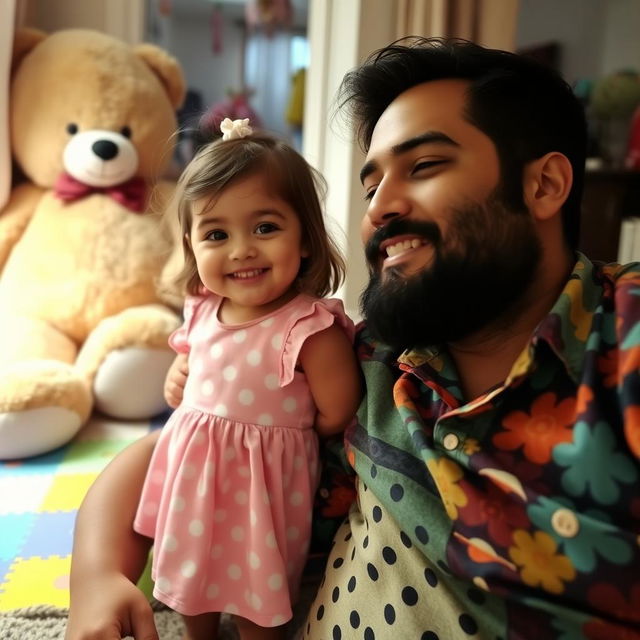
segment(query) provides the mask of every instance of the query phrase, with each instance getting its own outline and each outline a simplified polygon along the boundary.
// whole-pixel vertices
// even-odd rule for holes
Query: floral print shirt
[[[451,596],[470,587],[484,589],[488,604],[474,612],[481,637],[570,639],[583,637],[603,639],[640,638],[640,265],[595,265],[579,253],[575,267],[557,303],[536,330],[504,383],[469,403],[463,401],[454,365],[445,352],[434,349],[405,352],[399,357],[361,331],[359,352],[368,389],[356,424],[346,433],[347,455],[358,476],[358,491],[370,489],[425,556],[425,565],[441,567]]]

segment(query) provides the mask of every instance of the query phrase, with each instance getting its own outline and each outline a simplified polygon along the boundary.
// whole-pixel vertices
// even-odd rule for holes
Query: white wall
[[[591,78],[599,72],[601,53],[604,39],[603,26],[605,18],[605,0],[520,0],[520,9],[518,19],[516,38],[516,48],[524,47],[556,41],[562,45],[561,69],[568,82],[572,83],[581,78]]]
[[[562,46],[561,72],[571,84],[581,77],[593,79],[624,68],[630,68],[640,71],[640,0],[520,0],[516,46],[521,47],[557,40]]]
[[[630,68],[640,71],[640,0],[607,0],[606,5],[606,20],[604,26],[604,40],[599,70],[601,74],[607,74],[621,69]]]
[[[211,40],[211,28],[208,14],[177,14],[171,17],[158,19],[156,25],[157,33],[150,33],[148,38],[172,53],[181,63],[189,88],[200,90],[202,95],[204,108],[227,97],[227,90],[231,88],[237,90],[241,88],[243,73],[243,28],[234,20],[224,19],[222,34],[222,53],[216,54],[212,51]]]

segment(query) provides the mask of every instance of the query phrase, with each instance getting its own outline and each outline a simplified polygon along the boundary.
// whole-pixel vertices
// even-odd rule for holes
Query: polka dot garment
[[[154,451],[134,525],[137,532],[156,539],[152,572],[155,582],[154,596],[180,613],[190,615],[216,611],[237,614],[265,627],[281,625],[291,617],[291,602],[295,600],[309,542],[313,497],[319,474],[317,437],[312,428],[316,410],[303,372],[296,370],[298,354],[307,337],[338,322],[352,338],[354,329],[338,300],[321,300],[301,295],[274,312],[253,322],[230,326],[217,320],[221,299],[214,295],[187,299],[184,325],[170,338],[176,351],[189,353],[189,374],[182,405],[171,415]]]
[[[425,566],[425,559],[418,547],[428,536],[425,530],[414,539],[392,522],[389,514],[370,491],[359,480],[357,508],[352,508],[349,518],[336,533],[332,550],[326,566],[325,576],[303,628],[303,638],[314,640],[402,640],[411,638],[417,640],[448,640],[480,637],[476,617],[479,608],[490,606],[485,593],[478,589],[462,589],[454,596],[450,584],[454,579],[443,566]],[[457,611],[453,617],[439,615],[439,611]],[[444,589],[441,585],[443,581],[450,583]]]

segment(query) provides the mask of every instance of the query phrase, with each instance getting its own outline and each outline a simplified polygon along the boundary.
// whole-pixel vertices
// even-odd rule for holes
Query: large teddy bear
[[[25,29],[16,34],[10,90],[11,145],[15,164],[24,177],[12,191],[8,204],[0,213],[0,459],[22,458],[51,450],[70,440],[87,420],[94,407],[115,418],[146,419],[166,408],[162,396],[163,379],[173,356],[167,345],[168,336],[178,325],[177,298],[161,289],[161,276],[168,267],[173,238],[158,214],[173,193],[173,183],[156,180],[171,159],[171,145],[176,129],[175,111],[184,98],[184,80],[178,63],[159,47],[146,44],[133,47],[105,34],[87,30],[67,30],[50,34]]]

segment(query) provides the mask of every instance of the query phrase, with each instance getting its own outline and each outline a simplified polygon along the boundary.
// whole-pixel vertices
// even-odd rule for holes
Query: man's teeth
[[[249,271],[236,272],[231,275],[236,278],[245,279],[253,277],[255,277],[261,274],[262,270],[258,269],[253,270]]]
[[[394,256],[406,250],[413,249],[418,247],[422,244],[421,240],[415,238],[410,240],[405,240],[386,247],[386,252],[388,257]]]

